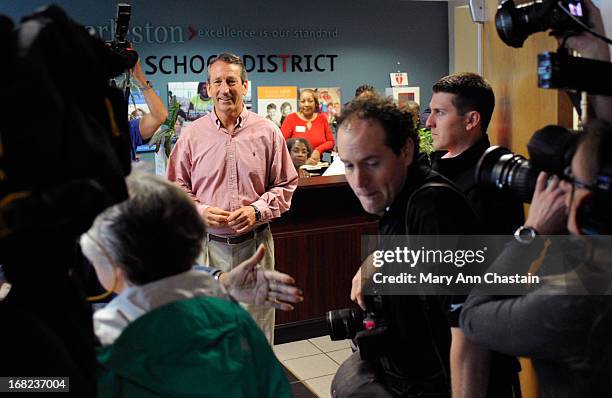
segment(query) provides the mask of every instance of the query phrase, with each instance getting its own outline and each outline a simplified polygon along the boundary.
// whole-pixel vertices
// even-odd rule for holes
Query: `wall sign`
[[[292,72],[296,73],[325,72],[333,72],[335,69],[335,62],[338,57],[337,54],[257,54],[258,55],[244,54],[242,57],[247,72],[268,73],[281,73]],[[145,73],[149,75],[159,72],[163,74],[182,74],[193,73],[198,74],[203,72],[206,68],[209,62],[218,55],[214,54],[206,58],[200,55],[190,56],[165,55],[160,57],[156,56],[147,56],[144,61],[145,63]]]
[[[402,73],[398,72],[396,73],[390,73],[391,86],[394,87],[403,86],[407,86],[409,85],[407,73]]]

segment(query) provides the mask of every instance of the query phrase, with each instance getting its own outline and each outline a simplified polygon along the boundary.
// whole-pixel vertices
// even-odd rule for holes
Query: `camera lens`
[[[509,46],[517,48],[521,47],[528,35],[518,32],[516,23],[514,21],[516,18],[514,4],[511,0],[508,0],[501,4],[495,16],[495,23],[498,34],[502,41]]]
[[[486,150],[482,156],[476,168],[476,181],[484,186],[494,187],[497,189],[508,189],[516,194],[519,199],[528,204],[532,198],[537,178],[537,171],[532,167],[527,159],[520,155],[513,153],[506,148],[494,146]]]
[[[524,42],[528,36],[534,33],[552,29],[561,33],[565,33],[577,30],[577,26],[561,9],[557,7],[557,0],[549,0],[533,1],[529,3],[516,6],[513,0],[505,0],[498,8],[495,18],[496,29],[501,40],[506,44],[512,47],[518,48],[522,47]],[[560,1],[567,7],[569,0]]]
[[[363,330],[363,320],[364,316],[362,311],[358,309],[346,309],[327,311],[326,316],[328,330],[331,340],[336,340],[353,339],[358,331]]]

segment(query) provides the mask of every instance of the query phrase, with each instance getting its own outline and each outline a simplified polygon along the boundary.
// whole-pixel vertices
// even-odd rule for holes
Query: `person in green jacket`
[[[172,184],[150,174],[134,174],[128,178],[129,199],[106,210],[97,217],[89,231],[81,237],[82,251],[93,265],[102,285],[108,290],[119,293],[109,304],[94,314],[94,330],[101,344],[98,353],[98,397],[148,397],[153,396],[176,397],[291,397],[291,392],[286,377],[267,340],[246,311],[235,301],[252,302],[287,310],[302,299],[300,290],[293,286],[293,279],[285,274],[257,269],[256,264],[265,252],[262,246],[252,258],[224,275],[207,273],[192,267],[201,247],[200,241],[205,237],[205,227],[190,199],[179,189]]]

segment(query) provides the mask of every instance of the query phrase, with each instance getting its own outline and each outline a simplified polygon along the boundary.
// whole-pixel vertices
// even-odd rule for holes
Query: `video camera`
[[[503,147],[495,146],[488,149],[481,158],[476,168],[476,181],[484,186],[490,186],[511,191],[525,203],[529,203],[533,195],[538,174],[541,170],[556,175],[561,179],[567,178],[567,173],[572,157],[575,152],[580,134],[562,127],[551,125],[535,132],[527,145],[530,160]],[[588,29],[588,17],[582,0],[539,0],[517,7],[512,0],[505,0],[500,6],[495,17],[497,31],[503,42],[513,47],[522,47],[525,40],[531,33],[552,29],[552,35],[566,37],[577,34]],[[570,56],[566,50],[556,52],[546,52],[538,55],[538,87],[543,88],[553,88],[599,95],[612,95],[612,81],[608,78],[612,73],[612,63]]]
[[[588,20],[581,0],[539,0],[516,7],[514,0],[505,0],[499,7],[495,17],[497,31],[503,42],[512,47],[520,48],[528,36],[534,33],[552,29],[555,35],[568,35],[580,33],[584,28],[577,23],[576,18],[585,25]]]
[[[358,346],[360,351],[361,358],[365,360],[373,360],[391,352],[394,340],[390,337],[389,322],[385,313],[385,308],[390,307],[384,303],[386,296],[378,295],[364,295],[365,311],[355,308],[350,308],[328,311],[326,315],[328,330],[331,340],[354,339]]]
[[[131,5],[123,3],[119,3],[117,6],[117,13],[115,27],[115,36],[113,40],[107,42],[107,44],[111,50],[125,59],[128,64],[129,68],[133,68],[138,60],[138,53],[132,49],[127,37],[131,15]]]
[[[588,16],[582,0],[539,0],[516,6],[513,0],[505,0],[500,6],[495,17],[496,28],[499,36],[504,43],[512,47],[520,48],[529,35],[551,29],[551,34],[558,37],[567,37],[578,34],[589,29],[588,22]],[[612,63],[570,56],[565,49],[555,52],[545,52],[538,55],[538,87],[543,88],[550,88],[601,95],[612,95],[612,80],[606,78],[612,74]]]
[[[567,177],[567,169],[576,150],[580,133],[554,125],[549,125],[535,132],[527,145],[530,160],[520,155],[512,153],[509,149],[499,146],[491,146],[482,156],[476,168],[476,180],[478,184],[509,190],[515,194],[525,203],[530,203],[534,192],[537,178],[540,171],[545,171],[554,174],[563,179]]]

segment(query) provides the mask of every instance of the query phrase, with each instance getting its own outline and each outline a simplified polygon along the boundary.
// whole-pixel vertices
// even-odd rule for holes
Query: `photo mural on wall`
[[[280,127],[286,116],[297,110],[297,86],[261,86],[257,88],[257,106],[258,114],[274,122],[279,127]]]

